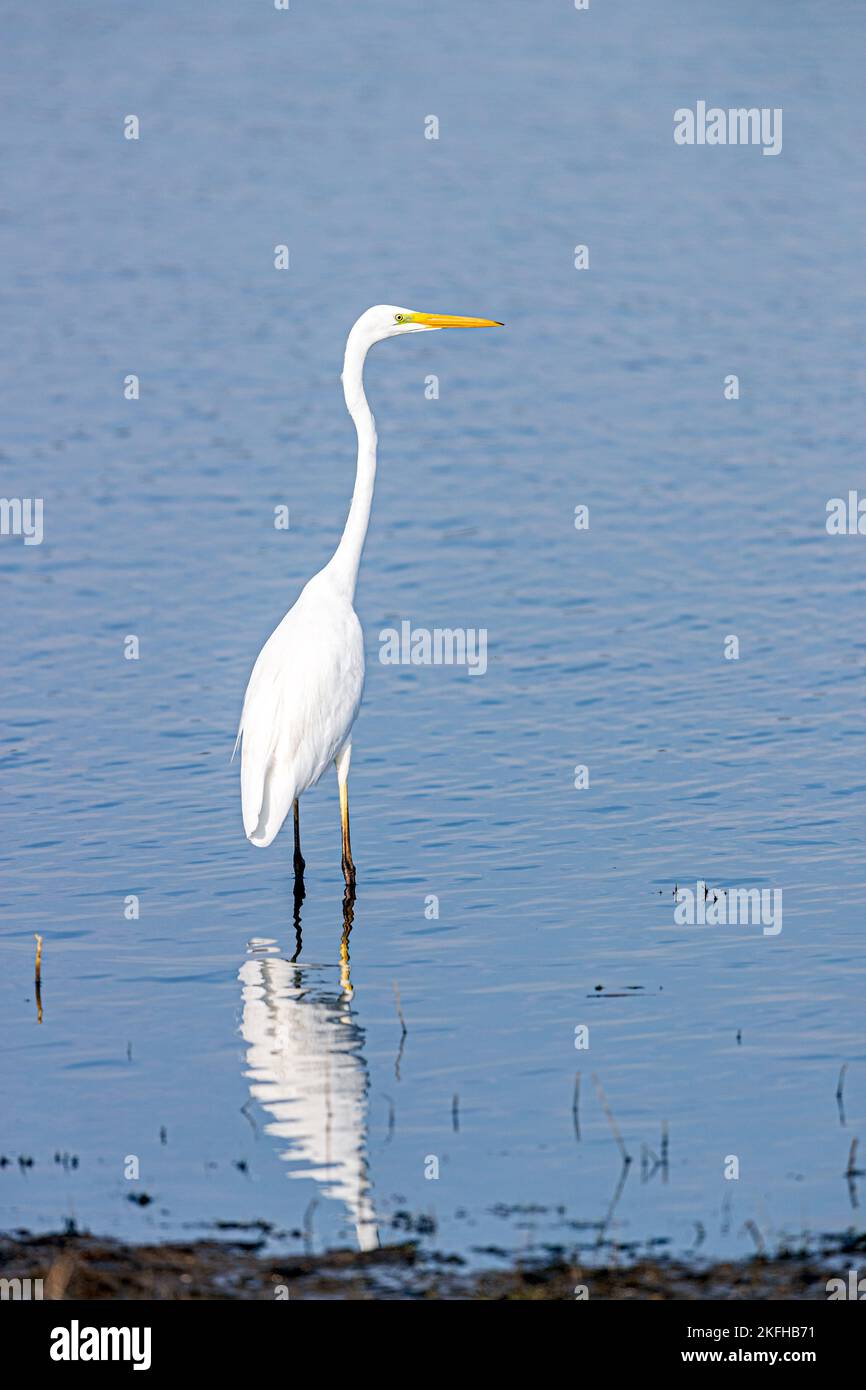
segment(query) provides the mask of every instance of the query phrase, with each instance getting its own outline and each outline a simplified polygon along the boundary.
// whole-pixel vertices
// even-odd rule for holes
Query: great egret
[[[296,602],[265,643],[255,663],[246,690],[238,734],[242,747],[241,782],[243,825],[248,839],[258,847],[270,845],[292,807],[294,822],[294,870],[299,878],[304,870],[299,828],[299,798],[334,762],[338,779],[342,835],[342,866],[347,892],[354,893],[355,875],[350,842],[347,782],[351,756],[351,731],[360,705],[364,679],[363,634],[353,603],[361,557],[370,518],[377,459],[377,434],[363,386],[363,368],[367,353],[375,343],[399,335],[457,327],[503,326],[494,320],[417,312],[391,305],[377,305],[364,312],[348,334],[342,376],[345,403],[356,427],[358,442],[357,470],[350,510],[339,545],[329,563],[307,583]]]

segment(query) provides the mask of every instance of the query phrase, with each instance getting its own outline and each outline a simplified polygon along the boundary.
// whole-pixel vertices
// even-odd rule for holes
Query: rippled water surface
[[[866,539],[827,536],[825,503],[863,482],[863,6],[664,4],[379,3],[128,5],[80,3],[22,8],[5,27],[2,211],[2,494],[45,499],[43,544],[0,537],[4,648],[0,737],[3,1083],[0,1225],[174,1238],[226,1222],[267,1222],[291,1244],[391,1240],[410,1227],[437,1247],[462,1252],[603,1239],[732,1253],[857,1221],[857,1187],[843,1178],[852,1137],[866,1141],[863,684]],[[380,435],[380,478],[358,595],[369,665],[350,782],[359,890],[352,923],[343,919],[336,781],[331,775],[301,802],[308,893],[294,922],[289,836],[260,852],[244,841],[232,747],[245,682],[259,646],[336,543],[352,487],[354,439],[337,380],[346,330],[377,301],[505,319],[505,332],[423,335],[377,346],[366,374]],[[699,101],[784,108],[784,151],[675,146],[672,111]],[[488,671],[379,664],[379,631],[402,622],[488,629]],[[675,925],[673,887],[782,888],[783,931]],[[34,932],[44,936],[41,1024],[32,985]],[[620,1192],[621,1158],[594,1076],[633,1160]],[[140,141],[121,138],[126,114],[140,116]],[[123,399],[126,374],[141,376],[141,400]],[[290,271],[272,268],[276,244],[290,246]],[[590,270],[574,270],[575,244],[590,246]],[[740,400],[723,398],[727,374],[740,376]]]

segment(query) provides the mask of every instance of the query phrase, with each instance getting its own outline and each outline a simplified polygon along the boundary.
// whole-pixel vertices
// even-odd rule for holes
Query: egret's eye
[[[395,315],[395,321],[399,323],[404,322],[406,315],[399,313]]]

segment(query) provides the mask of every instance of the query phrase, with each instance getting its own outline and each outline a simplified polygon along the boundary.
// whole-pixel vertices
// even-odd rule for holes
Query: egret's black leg
[[[305,866],[305,861],[301,853],[299,821],[299,800],[296,798],[293,803],[294,847],[294,855],[293,862],[296,879],[298,878],[302,879]]]

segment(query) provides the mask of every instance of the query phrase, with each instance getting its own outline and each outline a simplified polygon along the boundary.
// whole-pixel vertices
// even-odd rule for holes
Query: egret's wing
[[[242,805],[245,834],[258,846],[267,846],[277,834],[295,798],[319,779],[346,741],[360,704],[364,676],[363,637],[357,617],[347,600],[334,594],[318,577],[307,585],[302,595],[265,644],[250,677],[239,731],[242,736]]]
[[[282,692],[279,661],[271,645],[275,633],[262,650],[251,675],[245,697],[237,739],[243,738],[241,774],[242,810],[245,835],[250,836],[258,826],[264,798],[266,777],[275,751],[281,725],[280,711]]]

